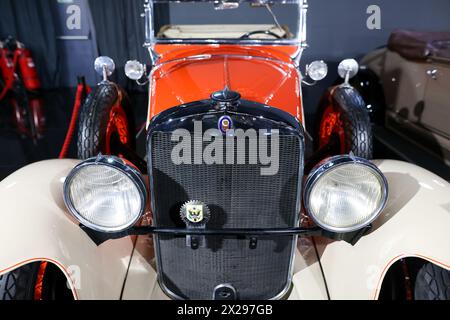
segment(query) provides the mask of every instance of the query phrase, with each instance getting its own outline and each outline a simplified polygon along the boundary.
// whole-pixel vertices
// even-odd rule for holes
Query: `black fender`
[[[108,143],[106,135],[108,122],[110,116],[110,112],[114,105],[119,104],[123,110],[127,119],[129,138],[129,147],[134,150],[135,148],[135,125],[133,112],[130,100],[125,91],[118,85],[112,82],[102,82],[96,86],[88,96],[80,111],[78,137],[77,141],[78,155],[79,159],[86,159],[97,156],[99,153],[108,154],[105,147]]]
[[[366,104],[358,90],[349,85],[340,85],[329,88],[322,98],[317,111],[314,141],[315,139],[315,149],[320,150],[332,144],[332,148],[327,155],[329,156],[341,154],[347,154],[351,151],[356,156],[368,159],[372,159],[373,155],[373,140],[371,119],[366,109]],[[324,118],[330,108],[339,115],[339,121],[333,126],[333,136],[340,138],[333,143],[331,139],[326,146],[322,136],[321,129],[324,122]],[[338,133],[343,130],[344,136]]]

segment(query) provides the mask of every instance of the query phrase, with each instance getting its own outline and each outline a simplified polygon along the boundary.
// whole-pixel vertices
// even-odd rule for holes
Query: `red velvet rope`
[[[14,84],[14,75],[16,68],[18,60],[19,55],[17,51],[15,51],[14,54],[13,63],[13,67],[11,70],[11,77],[7,77],[5,76],[6,79],[10,79],[9,80],[6,84],[5,82],[5,86],[3,89],[0,94],[0,101],[4,98],[7,93],[11,90]]]
[[[61,150],[58,159],[64,159],[67,155],[73,136],[75,132],[76,126],[78,119],[79,112],[83,102],[83,97],[85,89],[85,85],[80,83],[77,87],[76,96],[70,123],[63,146]],[[86,88],[86,93],[89,94],[91,90],[87,85]]]

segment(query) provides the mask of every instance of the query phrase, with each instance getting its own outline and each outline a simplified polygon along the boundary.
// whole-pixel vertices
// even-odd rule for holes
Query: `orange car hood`
[[[166,109],[191,102],[209,98],[212,93],[227,87],[231,90],[239,92],[243,99],[254,101],[284,110],[302,121],[302,111],[300,87],[300,74],[293,63],[265,56],[252,56],[236,54],[221,54],[207,54],[178,58],[163,62],[156,66],[151,78],[151,92],[149,120]]]

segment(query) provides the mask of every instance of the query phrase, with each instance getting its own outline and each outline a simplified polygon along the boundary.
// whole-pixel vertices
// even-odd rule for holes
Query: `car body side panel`
[[[447,165],[450,165],[450,108],[449,104],[450,98],[450,60],[434,60],[429,65],[427,72],[432,73],[436,72],[436,76],[428,75],[429,76],[424,102],[424,106],[417,115],[417,125],[418,127],[428,131],[428,135],[432,136],[440,147],[439,154],[438,155],[446,160]]]
[[[450,185],[446,181],[424,169],[408,163],[389,160],[374,161],[387,178],[389,185],[389,199],[385,210],[373,225],[373,230],[361,239],[355,246],[342,242],[334,242],[321,238],[317,239],[319,253],[331,299],[374,299],[378,298],[382,280],[390,266],[395,262],[403,257],[419,257],[432,262],[446,269],[450,269],[450,252],[447,247],[450,242]]]
[[[94,243],[79,227],[77,222],[66,209],[63,200],[63,183],[70,170],[80,161],[70,160],[52,160],[32,164],[16,172],[2,181],[0,185],[0,212],[2,220],[0,227],[0,241],[2,245],[0,261],[0,274],[4,274],[30,262],[39,261],[48,261],[57,265],[68,278],[75,298],[80,299],[119,299],[125,278],[134,244],[133,239],[127,238],[107,242],[98,247]]]
[[[411,121],[414,119],[417,113],[416,109],[420,103],[423,103],[428,79],[426,72],[429,66],[427,62],[416,62],[408,60],[399,55],[398,53],[388,50],[385,57],[384,68],[381,78],[383,84],[387,106],[388,110],[392,110],[402,118]]]
[[[450,128],[449,124],[450,114],[450,108],[448,103],[450,100],[450,60],[431,60],[427,69],[428,82],[425,95],[424,107],[418,115],[420,124],[450,139]]]
[[[164,54],[153,69],[150,78],[150,96],[148,121],[161,112],[169,108],[200,100],[209,99],[212,93],[227,88],[240,93],[243,99],[250,100],[281,109],[303,121],[303,113],[301,95],[301,73],[287,54],[265,47],[258,50],[253,47],[229,46],[231,45],[201,46],[190,45],[170,51]]]
[[[397,53],[384,48],[375,51],[365,56],[361,61],[361,65],[367,67],[376,73],[382,82],[384,91],[387,109],[406,120],[414,115],[414,109],[418,102],[424,101],[427,79],[426,72],[427,68],[427,64],[423,62],[415,62],[405,59]]]
[[[448,75],[450,75],[450,64],[447,60],[430,59],[426,61],[414,61],[406,59],[397,53],[383,48],[368,54],[362,59],[361,64],[373,71],[377,74],[382,83],[386,104],[386,127],[394,131],[444,161],[450,166],[450,128],[447,124],[450,112],[447,102],[450,98],[450,93],[448,89]],[[436,76],[428,75],[432,70],[436,70]]]

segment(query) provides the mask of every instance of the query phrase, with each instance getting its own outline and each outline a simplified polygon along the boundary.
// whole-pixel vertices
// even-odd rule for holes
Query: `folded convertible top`
[[[425,60],[431,57],[437,57],[446,59],[450,59],[450,32],[419,32],[407,30],[396,30],[391,35],[388,44],[389,49],[398,53],[402,56],[408,59],[419,60]]]

